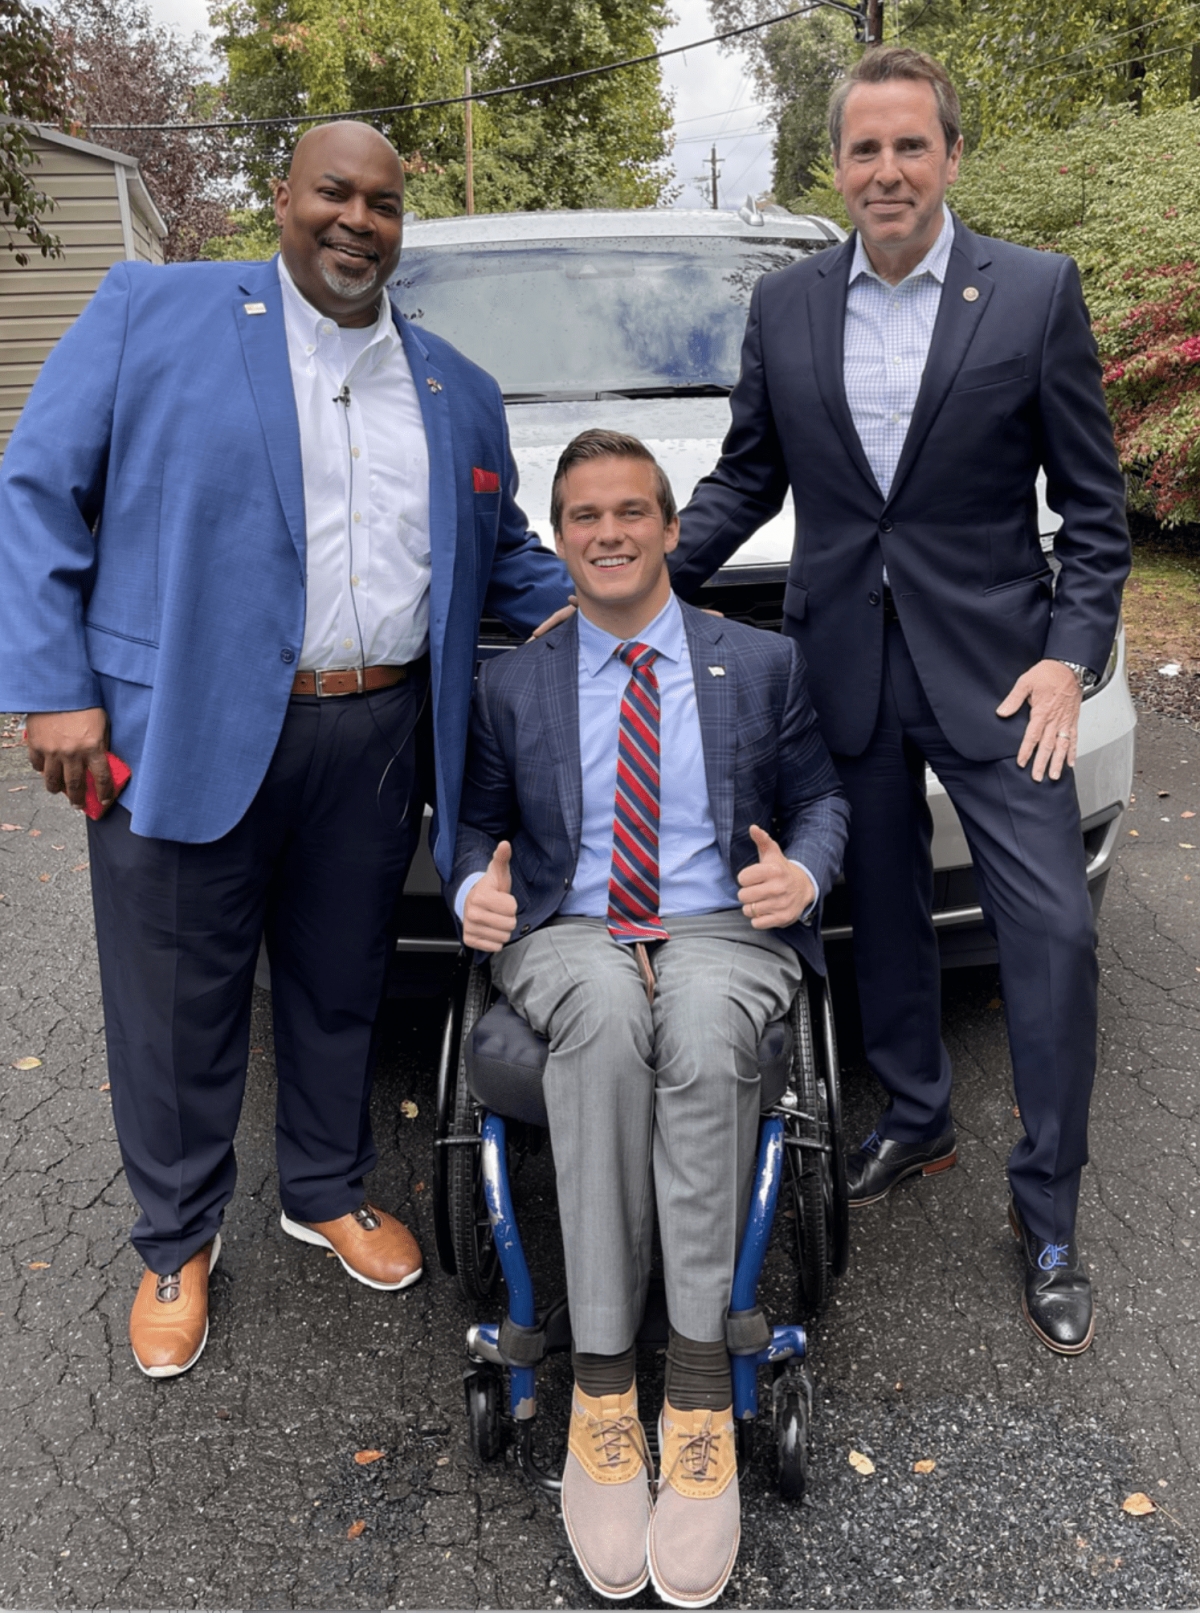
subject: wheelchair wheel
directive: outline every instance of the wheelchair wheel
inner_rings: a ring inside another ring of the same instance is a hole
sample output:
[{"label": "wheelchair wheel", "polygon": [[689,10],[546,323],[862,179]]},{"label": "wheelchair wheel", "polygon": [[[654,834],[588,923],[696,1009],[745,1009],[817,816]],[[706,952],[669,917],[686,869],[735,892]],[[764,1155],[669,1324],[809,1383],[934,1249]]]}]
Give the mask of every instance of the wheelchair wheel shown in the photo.
[{"label": "wheelchair wheel", "polygon": [[486,1369],[474,1369],[464,1373],[464,1388],[470,1445],[475,1455],[482,1461],[493,1461],[503,1452],[503,1428],[501,1414],[503,1383],[499,1373]]},{"label": "wheelchair wheel", "polygon": [[[445,1148],[448,1221],[458,1283],[463,1296],[474,1304],[486,1305],[494,1298],[499,1278],[499,1264],[483,1192],[479,1146],[458,1141]],[[480,1111],[468,1088],[464,1051],[473,1027],[490,1004],[493,995],[488,969],[476,966],[469,971],[461,1015],[459,1039],[454,1061],[453,1137],[480,1136]]]},{"label": "wheelchair wheel", "polygon": [[790,1390],[783,1396],[777,1411],[776,1424],[776,1475],[777,1487],[782,1498],[791,1501],[800,1501],[805,1493],[808,1475],[810,1414],[806,1397],[799,1390]]},{"label": "wheelchair wheel", "polygon": [[820,1065],[814,1039],[809,989],[807,978],[792,1005],[791,1018],[794,1041],[792,1079],[795,1107],[790,1113],[785,1154],[795,1220],[801,1298],[810,1315],[819,1313],[828,1301],[835,1272],[835,1241],[837,1221],[836,1174],[840,1165],[845,1180],[839,1139],[835,1142],[831,1120],[828,1083]]}]

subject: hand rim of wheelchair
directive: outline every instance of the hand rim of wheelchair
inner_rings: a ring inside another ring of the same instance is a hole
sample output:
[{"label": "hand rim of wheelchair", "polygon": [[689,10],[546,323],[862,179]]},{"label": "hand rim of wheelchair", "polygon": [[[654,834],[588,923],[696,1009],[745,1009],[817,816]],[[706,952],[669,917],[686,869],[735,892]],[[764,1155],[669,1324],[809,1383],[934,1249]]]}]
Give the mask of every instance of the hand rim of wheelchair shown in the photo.
[{"label": "hand rim of wheelchair", "polygon": [[483,1193],[480,1166],[482,1109],[470,1092],[465,1070],[465,1046],[476,1023],[495,996],[486,965],[466,964],[447,1013],[438,1073],[433,1175],[435,1241],[442,1270],[456,1276],[461,1293],[474,1304],[487,1305],[494,1299],[500,1278],[500,1268]]}]

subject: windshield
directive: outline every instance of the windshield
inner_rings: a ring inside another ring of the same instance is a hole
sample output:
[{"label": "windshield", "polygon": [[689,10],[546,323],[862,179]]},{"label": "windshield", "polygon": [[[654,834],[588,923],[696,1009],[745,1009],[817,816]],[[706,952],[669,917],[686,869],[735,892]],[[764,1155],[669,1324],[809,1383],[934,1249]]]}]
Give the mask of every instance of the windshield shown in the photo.
[{"label": "windshield", "polygon": [[402,314],[446,339],[497,378],[508,402],[594,397],[605,394],[662,395],[729,391],[736,379],[747,310],[753,288],[763,274],[784,268],[825,243],[784,238],[722,239],[675,237],[474,244],[405,249],[394,288]]}]

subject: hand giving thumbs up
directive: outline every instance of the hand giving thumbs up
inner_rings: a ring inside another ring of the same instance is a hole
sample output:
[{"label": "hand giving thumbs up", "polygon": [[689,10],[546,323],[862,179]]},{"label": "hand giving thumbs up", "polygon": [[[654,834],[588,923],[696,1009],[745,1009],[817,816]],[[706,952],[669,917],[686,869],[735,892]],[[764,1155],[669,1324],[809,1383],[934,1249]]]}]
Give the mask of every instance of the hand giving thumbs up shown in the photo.
[{"label": "hand giving thumbs up", "polygon": [[755,929],[783,928],[795,923],[814,900],[816,893],[811,880],[801,867],[787,858],[776,841],[758,825],[750,825],[749,833],[758,851],[759,862],[749,865],[740,872],[738,898]]},{"label": "hand giving thumbs up", "polygon": [[463,909],[463,938],[466,946],[486,952],[499,952],[511,936],[516,925],[517,903],[511,892],[510,862],[512,849],[510,841],[502,840],[497,846],[487,869],[467,895]]}]

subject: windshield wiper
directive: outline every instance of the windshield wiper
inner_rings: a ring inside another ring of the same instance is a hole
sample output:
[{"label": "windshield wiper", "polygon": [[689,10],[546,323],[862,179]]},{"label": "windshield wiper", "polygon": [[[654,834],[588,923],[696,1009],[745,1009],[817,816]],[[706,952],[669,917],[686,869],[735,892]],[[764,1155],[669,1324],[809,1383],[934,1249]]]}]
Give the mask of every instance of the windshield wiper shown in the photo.
[{"label": "windshield wiper", "polygon": [[640,399],[698,397],[729,397],[732,387],[716,383],[697,382],[693,383],[665,384],[607,390],[596,394],[599,399],[611,398]]}]

